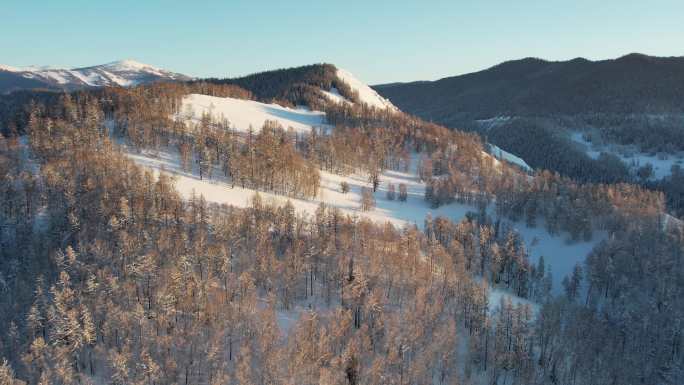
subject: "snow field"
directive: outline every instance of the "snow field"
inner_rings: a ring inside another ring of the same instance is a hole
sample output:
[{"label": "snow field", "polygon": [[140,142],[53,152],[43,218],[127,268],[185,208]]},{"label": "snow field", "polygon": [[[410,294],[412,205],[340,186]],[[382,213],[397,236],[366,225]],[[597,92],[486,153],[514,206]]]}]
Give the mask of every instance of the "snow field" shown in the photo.
[{"label": "snow field", "polygon": [[384,98],[371,88],[357,78],[348,71],[338,68],[337,76],[354,90],[358,92],[361,101],[371,106],[381,109],[390,109],[395,111],[399,110],[390,101]]},{"label": "snow field", "polygon": [[339,93],[339,91],[334,87],[329,91],[321,90],[321,91],[326,98],[331,101],[338,104],[351,104],[351,102]]},{"label": "snow field", "polygon": [[497,146],[489,143],[490,150],[495,158],[509,162],[520,167],[526,171],[532,171],[532,168],[521,158],[513,154],[503,150]]},{"label": "snow field", "polygon": [[[232,187],[231,183],[218,169],[213,171],[213,179],[200,179],[198,169],[188,173],[181,169],[179,153],[170,151],[144,151],[139,154],[122,145],[127,156],[140,165],[148,168],[157,173],[163,170],[175,178],[175,187],[184,198],[190,198],[193,194],[203,196],[208,202],[231,205],[242,208],[250,206],[252,196],[258,192],[264,201],[283,206],[287,201],[291,202],[299,214],[312,216],[321,203],[340,209],[342,213],[365,218],[380,223],[388,222],[398,227],[415,224],[422,228],[425,217],[429,214],[434,217],[443,216],[458,221],[469,211],[476,210],[471,206],[454,203],[434,209],[423,199],[425,186],[419,179],[414,169],[408,172],[386,170],[380,177],[381,185],[375,194],[376,208],[365,212],[361,210],[361,188],[372,186],[365,175],[356,174],[345,176],[321,171],[321,187],[317,197],[310,199],[292,198],[265,191],[260,191],[236,185]],[[391,201],[386,198],[386,192],[390,182],[398,189],[400,183],[406,184],[408,195],[407,202]],[[350,185],[350,191],[345,194],[341,192],[340,185],[343,181]]]},{"label": "snow field", "polygon": [[306,109],[294,109],[274,104],[269,104],[243,99],[217,97],[198,94],[190,94],[184,98],[180,114],[181,119],[188,120],[194,124],[198,123],[204,113],[208,114],[218,121],[227,119],[231,128],[238,132],[247,133],[250,126],[257,132],[261,129],[266,120],[277,121],[286,130],[291,128],[298,134],[309,134],[312,128],[328,126],[325,122],[325,113]]}]

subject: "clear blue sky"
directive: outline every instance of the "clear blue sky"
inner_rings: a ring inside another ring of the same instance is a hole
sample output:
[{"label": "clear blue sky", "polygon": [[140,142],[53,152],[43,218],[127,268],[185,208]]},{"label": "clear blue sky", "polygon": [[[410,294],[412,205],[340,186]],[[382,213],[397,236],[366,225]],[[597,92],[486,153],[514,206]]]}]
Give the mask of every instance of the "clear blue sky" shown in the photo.
[{"label": "clear blue sky", "polygon": [[48,65],[63,67],[87,66],[128,58],[195,76],[235,76],[263,70],[320,62],[329,62],[349,70],[368,83],[432,79],[480,70],[506,60],[531,56],[560,60],[582,56],[591,59],[612,58],[633,52],[664,56],[684,56],[684,0],[586,0],[428,1],[319,0],[315,1],[252,1],[96,0],[2,0],[0,7],[0,63],[17,66]]}]

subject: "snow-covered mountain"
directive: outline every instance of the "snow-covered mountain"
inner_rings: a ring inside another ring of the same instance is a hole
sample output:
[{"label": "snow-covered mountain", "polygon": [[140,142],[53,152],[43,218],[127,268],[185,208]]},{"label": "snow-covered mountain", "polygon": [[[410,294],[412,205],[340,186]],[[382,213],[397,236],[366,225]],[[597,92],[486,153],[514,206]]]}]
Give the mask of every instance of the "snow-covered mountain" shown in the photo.
[{"label": "snow-covered mountain", "polygon": [[295,106],[305,105],[317,110],[327,103],[363,104],[383,110],[388,108],[393,111],[399,111],[391,102],[381,96],[364,82],[347,71],[329,63],[319,63],[295,67],[270,70],[232,78],[210,78],[204,80],[210,83],[234,85],[250,92],[254,99],[270,103],[274,101]]},{"label": "snow-covered mountain", "polygon": [[46,67],[33,67],[18,68],[0,64],[0,93],[6,93],[20,89],[31,89],[35,88],[72,90],[80,88],[110,86],[131,86],[158,81],[187,80],[192,79],[185,75],[169,71],[132,60],[123,60],[106,64],[88,67],[69,69],[61,69]]},{"label": "snow-covered mountain", "polygon": [[[312,128],[324,129],[328,126],[324,112],[313,110],[307,106],[301,106],[294,108],[274,103],[266,103],[254,100],[246,100],[227,97],[220,97],[196,94],[190,94],[183,98],[182,114],[175,118],[187,121],[197,123],[204,114],[208,114],[218,121],[227,120],[234,131],[246,133],[250,126],[258,132],[266,121],[276,121],[285,129],[292,129],[296,132],[302,134],[309,134]],[[337,68],[335,74],[339,82],[346,85],[355,96],[355,101],[380,109],[389,109],[393,111],[399,111],[392,103],[378,94],[371,88],[348,71]],[[330,103],[344,103],[353,104],[354,102],[340,93],[335,87],[329,88],[316,85],[317,91],[321,92]]]}]

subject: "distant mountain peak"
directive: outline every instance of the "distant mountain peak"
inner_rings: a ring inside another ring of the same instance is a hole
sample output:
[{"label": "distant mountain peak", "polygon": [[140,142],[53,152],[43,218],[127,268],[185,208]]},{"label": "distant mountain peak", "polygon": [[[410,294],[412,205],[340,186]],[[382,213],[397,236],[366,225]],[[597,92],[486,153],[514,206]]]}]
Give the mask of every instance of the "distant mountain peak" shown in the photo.
[{"label": "distant mountain peak", "polygon": [[163,69],[131,59],[126,59],[100,65],[67,69],[34,66],[21,68],[4,65],[0,65],[0,93],[5,93],[20,89],[28,89],[39,88],[51,90],[72,90],[82,88],[110,86],[131,86],[159,81],[176,81],[191,80],[188,76]]},{"label": "distant mountain peak", "polygon": [[105,66],[116,66],[124,68],[137,69],[149,68],[150,67],[154,68],[154,67],[148,64],[142,63],[133,59],[126,59],[122,60],[116,61],[106,64]]},{"label": "distant mountain peak", "polygon": [[570,63],[591,63],[591,61],[590,60],[583,57],[577,57],[567,61]]},{"label": "distant mountain peak", "polygon": [[7,65],[0,64],[0,71],[15,72],[19,72],[20,70],[19,68]]},{"label": "distant mountain peak", "polygon": [[118,71],[141,71],[164,72],[170,72],[160,68],[131,59],[126,59],[122,60],[115,61],[101,65],[86,68],[105,68],[109,70]]},{"label": "distant mountain peak", "polygon": [[656,58],[645,54],[635,52],[631,52],[633,53],[630,53],[618,58],[618,60],[623,59],[637,58],[639,59],[652,58]]}]

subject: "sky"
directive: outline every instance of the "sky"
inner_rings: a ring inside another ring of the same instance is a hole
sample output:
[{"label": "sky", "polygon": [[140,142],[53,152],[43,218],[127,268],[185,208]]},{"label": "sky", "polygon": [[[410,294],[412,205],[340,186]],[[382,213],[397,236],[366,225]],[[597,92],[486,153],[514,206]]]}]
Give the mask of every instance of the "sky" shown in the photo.
[{"label": "sky", "polygon": [[346,69],[368,84],[418,80],[431,80],[485,69],[503,61],[528,57],[561,60],[583,57],[594,60],[618,57],[633,52],[662,56],[684,56],[684,0],[593,0],[495,1],[425,0],[421,1],[329,0],[308,1],[226,0],[221,1],[129,0],[106,1],[80,0],[2,0],[0,7],[0,63],[13,66],[46,65],[63,68],[83,67],[124,59],[131,59],[196,77],[233,77],[266,70],[314,63],[327,62]]}]

